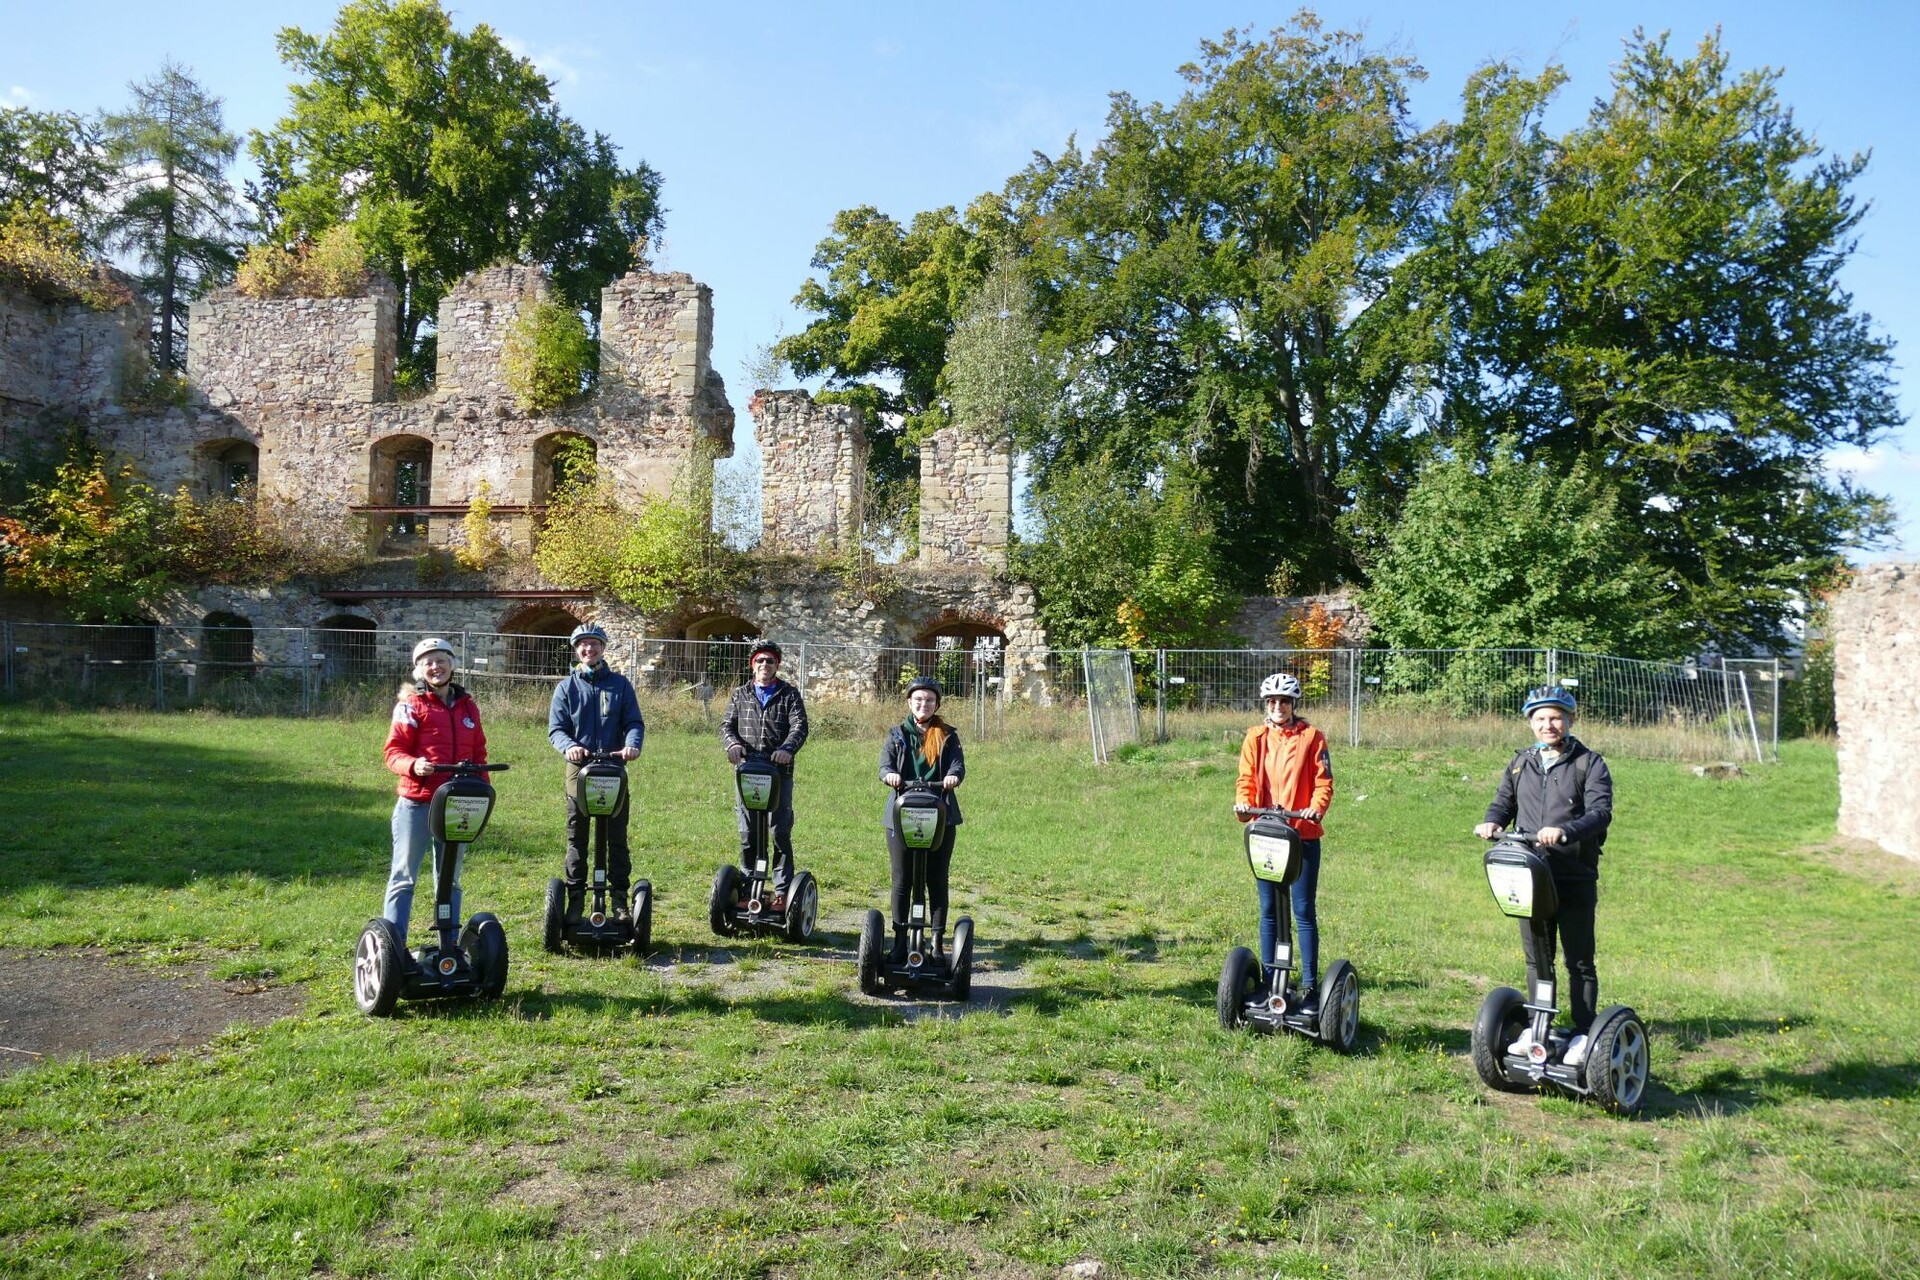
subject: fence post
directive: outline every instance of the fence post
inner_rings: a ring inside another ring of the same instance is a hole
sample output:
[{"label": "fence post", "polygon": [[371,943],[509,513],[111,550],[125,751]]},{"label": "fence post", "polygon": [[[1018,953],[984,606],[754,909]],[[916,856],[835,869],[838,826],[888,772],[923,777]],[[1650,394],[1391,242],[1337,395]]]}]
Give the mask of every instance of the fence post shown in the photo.
[{"label": "fence post", "polygon": [[1550,647],[1546,651],[1546,685],[1553,686],[1558,685],[1558,675],[1557,648]]},{"label": "fence post", "polygon": [[1166,650],[1156,649],[1156,665],[1155,678],[1157,721],[1156,743],[1165,743],[1168,739],[1166,704],[1165,699],[1166,687]]},{"label": "fence post", "polygon": [[156,710],[165,710],[164,683],[164,666],[162,657],[160,625],[156,623],[152,626],[151,650],[153,654],[154,706]]},{"label": "fence post", "polygon": [[807,642],[803,640],[799,645],[797,678],[795,682],[797,691],[804,700],[807,675]]},{"label": "fence post", "polygon": [[1356,749],[1360,743],[1360,698],[1362,686],[1360,657],[1363,651],[1357,648],[1349,648],[1348,652],[1349,746]]},{"label": "fence post", "polygon": [[1781,661],[1775,656],[1772,660],[1771,679],[1771,701],[1770,742],[1772,762],[1779,763],[1778,745],[1780,728],[1781,692]]},{"label": "fence post", "polygon": [[0,666],[4,671],[4,692],[9,697],[13,696],[15,689],[14,660],[14,645],[10,620],[0,620],[0,641],[4,641],[4,655],[0,662]]}]

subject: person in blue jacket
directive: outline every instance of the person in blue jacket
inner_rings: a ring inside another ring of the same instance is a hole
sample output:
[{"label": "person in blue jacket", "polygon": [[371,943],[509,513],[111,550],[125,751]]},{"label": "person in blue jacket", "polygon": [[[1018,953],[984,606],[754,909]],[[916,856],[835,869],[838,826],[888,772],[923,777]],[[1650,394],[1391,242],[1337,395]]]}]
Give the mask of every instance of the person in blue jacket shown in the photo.
[{"label": "person in blue jacket", "polygon": [[[612,753],[629,763],[642,753],[644,723],[632,683],[604,662],[607,634],[597,623],[584,623],[571,632],[570,641],[577,663],[555,688],[550,706],[549,740],[566,761],[567,845],[563,869],[568,917],[577,918],[582,914],[589,861],[590,820],[579,792],[580,767],[592,752]],[[630,786],[623,789],[617,811],[608,817],[608,883],[617,919],[626,920],[631,863],[628,831],[630,808]]]}]

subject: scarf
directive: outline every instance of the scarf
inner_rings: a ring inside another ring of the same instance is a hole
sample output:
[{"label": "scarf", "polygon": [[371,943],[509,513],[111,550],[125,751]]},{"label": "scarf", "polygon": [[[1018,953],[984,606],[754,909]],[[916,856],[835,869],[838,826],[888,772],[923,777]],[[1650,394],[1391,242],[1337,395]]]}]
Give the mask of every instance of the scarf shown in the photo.
[{"label": "scarf", "polygon": [[916,780],[929,781],[935,779],[941,754],[950,729],[937,714],[923,727],[910,715],[903,721],[902,730],[910,750],[910,760]]}]

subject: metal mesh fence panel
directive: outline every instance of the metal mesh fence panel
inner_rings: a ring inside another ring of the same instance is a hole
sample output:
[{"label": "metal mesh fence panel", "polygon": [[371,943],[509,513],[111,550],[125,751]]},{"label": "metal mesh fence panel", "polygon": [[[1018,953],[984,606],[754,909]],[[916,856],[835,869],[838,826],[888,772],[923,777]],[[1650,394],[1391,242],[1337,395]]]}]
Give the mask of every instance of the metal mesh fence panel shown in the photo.
[{"label": "metal mesh fence panel", "polygon": [[1140,737],[1138,692],[1131,652],[1121,650],[1089,650],[1083,656],[1086,678],[1088,718],[1095,763],[1106,764],[1120,746],[1137,743]]}]

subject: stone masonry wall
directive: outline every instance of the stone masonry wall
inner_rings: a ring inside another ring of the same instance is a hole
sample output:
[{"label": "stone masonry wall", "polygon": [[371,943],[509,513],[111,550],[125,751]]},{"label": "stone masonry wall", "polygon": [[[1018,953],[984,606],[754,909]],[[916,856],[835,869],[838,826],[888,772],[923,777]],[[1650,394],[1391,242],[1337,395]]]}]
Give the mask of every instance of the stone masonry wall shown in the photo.
[{"label": "stone masonry wall", "polygon": [[922,566],[972,566],[998,570],[1006,567],[1012,508],[1012,458],[1008,443],[951,425],[940,430],[922,444],[920,451],[921,492],[920,496],[919,559]]},{"label": "stone masonry wall", "polygon": [[1342,647],[1363,647],[1370,631],[1370,622],[1351,595],[1343,591],[1324,595],[1291,597],[1259,596],[1245,598],[1227,626],[1228,631],[1242,639],[1248,647],[1256,649],[1284,649],[1292,647],[1286,635],[1287,623],[1306,612],[1316,603],[1324,607],[1328,614],[1342,623]]},{"label": "stone masonry wall", "polygon": [[490,400],[511,399],[500,358],[509,330],[520,315],[546,299],[548,291],[545,273],[535,266],[509,265],[488,268],[465,277],[443,296],[437,315],[436,368],[436,393],[441,396]]},{"label": "stone masonry wall", "polygon": [[1920,666],[1920,564],[1877,564],[1861,569],[1832,605],[1829,631],[1834,644],[1834,676],[1840,782],[1839,833],[1873,841],[1892,853],[1920,861],[1920,808],[1913,803],[1910,760],[1920,748],[1920,684],[1912,676]]},{"label": "stone masonry wall", "polygon": [[367,404],[390,400],[393,386],[397,295],[383,279],[365,297],[248,299],[229,286],[192,303],[189,314],[187,376],[206,404],[217,411],[234,408],[270,411],[278,407],[336,403]]},{"label": "stone masonry wall", "polygon": [[0,291],[0,410],[23,417],[50,408],[77,413],[99,412],[112,406],[145,377],[150,310],[138,302],[104,313],[77,303],[49,304],[20,292]]},{"label": "stone masonry wall", "polygon": [[868,443],[860,412],[850,405],[816,404],[805,390],[773,391],[759,390],[751,403],[762,460],[761,546],[764,550],[830,553],[857,545],[863,508]]}]

